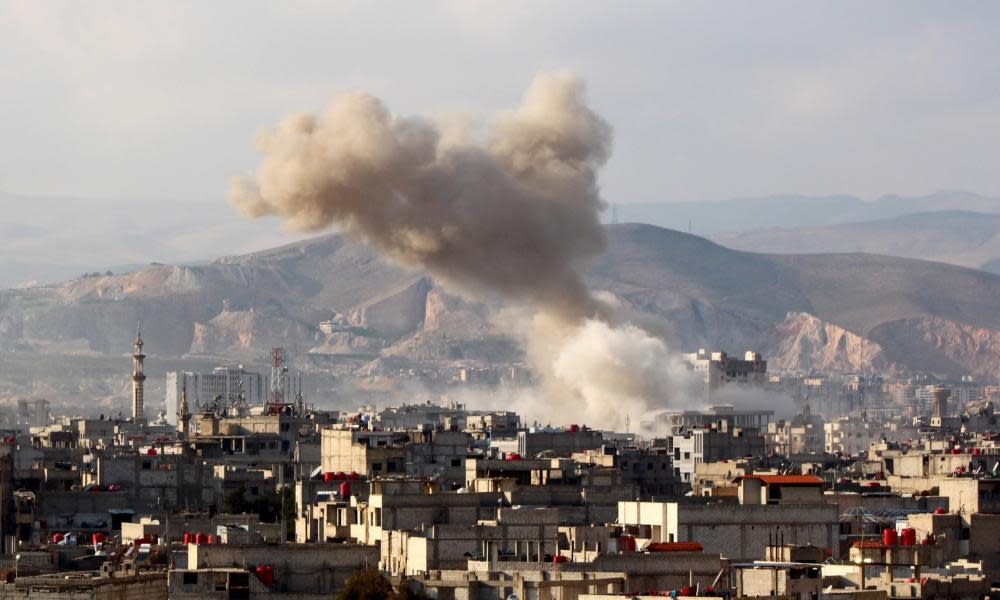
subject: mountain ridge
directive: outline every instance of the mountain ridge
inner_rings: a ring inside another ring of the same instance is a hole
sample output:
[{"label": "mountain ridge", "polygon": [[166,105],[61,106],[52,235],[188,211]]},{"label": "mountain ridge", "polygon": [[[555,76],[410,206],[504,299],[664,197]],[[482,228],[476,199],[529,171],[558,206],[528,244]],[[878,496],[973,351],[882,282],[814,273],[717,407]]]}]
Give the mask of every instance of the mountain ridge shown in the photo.
[{"label": "mountain ridge", "polygon": [[[195,266],[153,265],[128,274],[92,276],[44,287],[0,291],[0,354],[123,356],[131,347],[136,322],[141,320],[149,355],[169,359],[264,361],[271,346],[283,346],[314,368],[350,373],[375,360],[396,368],[403,362],[515,362],[523,359],[521,351],[490,318],[500,302],[463,299],[418,270],[391,265],[365,245],[336,233]],[[592,263],[585,276],[592,289],[610,292],[630,308],[661,320],[669,331],[669,343],[680,352],[703,346],[734,351],[751,348],[764,352],[775,367],[790,370],[879,368],[939,373],[946,376],[992,375],[1000,355],[1000,315],[994,299],[1000,296],[1000,277],[983,271],[915,259],[863,254],[776,255],[737,251],[701,237],[644,224],[609,226],[607,252]],[[18,390],[17,374],[5,373],[0,363],[0,391]]]}]

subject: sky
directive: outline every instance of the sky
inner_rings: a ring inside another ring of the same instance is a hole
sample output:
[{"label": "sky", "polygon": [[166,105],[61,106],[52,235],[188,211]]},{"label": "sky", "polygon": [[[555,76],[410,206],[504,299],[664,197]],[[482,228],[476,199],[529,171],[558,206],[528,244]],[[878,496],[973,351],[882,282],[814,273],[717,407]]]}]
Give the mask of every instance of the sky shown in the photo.
[{"label": "sky", "polygon": [[2,207],[8,218],[30,225],[37,216],[23,196],[54,196],[92,213],[125,203],[141,215],[176,210],[215,220],[236,219],[224,202],[230,175],[251,171],[259,160],[251,145],[255,133],[292,111],[319,111],[340,91],[359,88],[381,97],[394,113],[483,117],[515,105],[537,71],[569,68],[586,80],[591,103],[615,128],[613,155],[600,176],[604,198],[615,203],[705,200],[787,193],[851,194],[870,199],[885,194],[921,195],[945,188],[1000,196],[997,144],[1000,139],[1000,2],[740,2],[480,2],[274,1],[72,2],[0,0],[0,191],[13,198]]}]

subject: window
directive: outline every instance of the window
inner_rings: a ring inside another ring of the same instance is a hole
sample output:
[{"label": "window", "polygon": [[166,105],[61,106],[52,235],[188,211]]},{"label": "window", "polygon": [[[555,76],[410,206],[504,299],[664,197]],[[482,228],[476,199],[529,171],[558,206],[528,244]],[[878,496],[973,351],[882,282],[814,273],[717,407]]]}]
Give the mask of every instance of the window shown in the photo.
[{"label": "window", "polygon": [[142,470],[151,470],[151,461],[143,461],[142,466]]},{"label": "window", "polygon": [[455,458],[451,460],[451,466],[453,467],[457,467],[461,466],[461,461],[459,458]]},{"label": "window", "polygon": [[196,585],[198,582],[198,572],[184,572],[182,582],[185,585]]}]

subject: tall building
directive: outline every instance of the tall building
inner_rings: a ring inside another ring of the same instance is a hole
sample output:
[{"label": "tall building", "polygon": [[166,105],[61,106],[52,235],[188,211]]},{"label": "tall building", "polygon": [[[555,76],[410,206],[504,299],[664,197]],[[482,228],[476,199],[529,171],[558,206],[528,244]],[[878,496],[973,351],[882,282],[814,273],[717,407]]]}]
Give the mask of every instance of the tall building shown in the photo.
[{"label": "tall building", "polygon": [[742,360],[730,356],[724,352],[709,352],[702,348],[695,353],[687,353],[682,356],[691,368],[698,374],[703,377],[706,385],[707,399],[709,403],[713,402],[713,394],[718,388],[731,383],[763,386],[767,381],[767,361],[758,353],[750,350],[746,351]]},{"label": "tall building", "polygon": [[137,336],[135,343],[133,358],[132,389],[132,416],[134,420],[142,419],[144,415],[143,399],[145,375],[143,362],[145,357],[143,353],[143,342],[141,336],[141,331],[137,331]]},{"label": "tall building", "polygon": [[267,389],[265,377],[258,373],[247,371],[241,365],[236,367],[220,366],[209,372],[167,372],[166,377],[166,420],[173,425],[179,425],[180,403],[186,390],[189,414],[199,413],[219,395],[227,403],[242,395],[249,406],[264,404]]}]

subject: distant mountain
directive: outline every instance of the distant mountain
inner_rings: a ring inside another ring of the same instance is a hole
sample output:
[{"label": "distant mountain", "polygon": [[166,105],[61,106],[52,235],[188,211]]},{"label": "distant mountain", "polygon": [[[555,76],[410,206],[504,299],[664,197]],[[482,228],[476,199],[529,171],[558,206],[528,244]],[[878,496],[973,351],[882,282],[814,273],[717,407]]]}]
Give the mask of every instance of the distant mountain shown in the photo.
[{"label": "distant mountain", "polygon": [[843,195],[826,196],[778,195],[755,198],[746,198],[717,201],[674,202],[617,205],[617,215],[620,222],[645,223],[711,237],[721,233],[744,232],[776,228],[819,227],[830,225],[886,219],[917,213],[948,211],[964,211],[995,214],[1000,214],[1000,198],[991,198],[960,191],[944,191],[920,197],[885,196],[870,202],[856,197]]},{"label": "distant mountain", "polygon": [[714,241],[734,249],[768,253],[824,253],[863,252],[938,261],[1000,273],[1000,214],[989,214],[964,211],[938,211],[858,223],[850,223],[820,227],[776,228],[737,233],[722,233],[711,237]]},{"label": "distant mountain", "polygon": [[[180,264],[199,263],[209,257],[257,251],[306,238],[283,232],[276,218],[244,219],[217,198],[201,200],[188,199],[39,197],[14,194],[0,190],[0,235],[4,244],[3,259],[0,263],[0,289],[60,282],[86,273],[127,272],[151,263]],[[719,201],[648,204],[622,204],[617,207],[618,221],[645,223],[710,236],[726,232],[744,232],[769,228],[819,227],[827,225],[892,218],[911,213],[950,210],[1000,214],[1000,200],[963,192],[942,192],[918,198],[887,196],[870,203],[851,196],[812,197],[789,195]]]},{"label": "distant mountain", "polygon": [[88,273],[112,271],[116,273],[134,270],[137,265],[148,265],[153,262],[170,263],[200,262],[209,257],[268,248],[303,237],[283,234],[274,219],[250,220],[240,217],[226,204],[215,199],[208,201],[182,201],[153,199],[48,197],[26,196],[0,191],[0,237],[3,241],[3,259],[0,263],[0,289],[12,287],[59,282]]},{"label": "distant mountain", "polygon": [[[137,321],[141,321],[152,365],[184,358],[210,362],[218,360],[264,362],[270,346],[284,345],[302,368],[369,373],[427,361],[491,361],[520,359],[520,350],[489,321],[490,307],[453,296],[421,272],[388,265],[365,246],[334,233],[262,252],[221,259],[202,266],[150,266],[129,274],[79,278],[62,284],[0,292],[0,395],[37,392],[30,369],[37,368],[39,377],[59,378],[56,356],[111,357],[125,368]],[[865,254],[775,255],[734,251],[699,237],[647,225],[610,226],[608,252],[593,264],[588,276],[593,289],[608,290],[637,310],[660,317],[672,330],[671,344],[679,350],[708,347],[739,351],[752,347],[766,353],[774,368],[847,370],[872,367],[962,375],[994,376],[1000,355],[1000,275],[933,262]],[[60,390],[88,389],[75,374]]]}]

